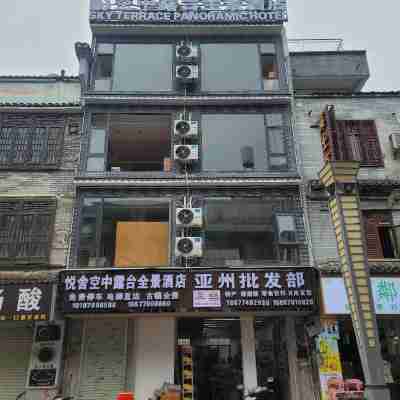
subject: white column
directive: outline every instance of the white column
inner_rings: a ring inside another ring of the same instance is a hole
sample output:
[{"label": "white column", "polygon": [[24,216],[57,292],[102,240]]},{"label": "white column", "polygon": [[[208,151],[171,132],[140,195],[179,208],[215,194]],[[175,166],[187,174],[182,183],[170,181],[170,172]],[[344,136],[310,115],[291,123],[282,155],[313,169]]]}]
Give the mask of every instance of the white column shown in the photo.
[{"label": "white column", "polygon": [[175,329],[175,318],[171,317],[142,317],[135,320],[134,356],[135,356],[134,371],[134,388],[135,400],[147,400],[153,396],[154,390],[160,389],[164,382],[174,383],[175,349],[176,340]]},{"label": "white column", "polygon": [[243,375],[243,383],[246,389],[251,389],[257,387],[257,371],[256,364],[255,343],[254,316],[240,316],[241,332],[242,357]]}]

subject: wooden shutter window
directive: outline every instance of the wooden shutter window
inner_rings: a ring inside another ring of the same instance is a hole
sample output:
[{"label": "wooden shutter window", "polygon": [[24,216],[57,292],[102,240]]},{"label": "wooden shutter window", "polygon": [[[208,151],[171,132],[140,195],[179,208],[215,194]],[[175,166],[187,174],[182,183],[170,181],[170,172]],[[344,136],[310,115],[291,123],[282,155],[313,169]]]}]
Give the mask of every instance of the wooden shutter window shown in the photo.
[{"label": "wooden shutter window", "polygon": [[375,166],[383,166],[383,159],[377,131],[376,126],[374,121],[360,121],[361,135],[360,137],[364,155],[364,164]]},{"label": "wooden shutter window", "polygon": [[0,121],[0,169],[17,169],[21,170],[40,169],[54,169],[59,167],[61,162],[66,120],[65,116],[47,115],[6,114],[1,116]]},{"label": "wooden shutter window", "polygon": [[364,224],[365,228],[367,249],[368,259],[384,259],[384,254],[383,249],[381,241],[379,234],[379,226],[383,224],[390,224],[391,222],[390,215],[383,213],[365,213],[364,216]]},{"label": "wooden shutter window", "polygon": [[378,226],[379,223],[377,219],[373,218],[367,218],[365,225],[366,236],[367,250],[368,259],[383,259],[383,251],[379,237]]},{"label": "wooden shutter window", "polygon": [[0,201],[0,265],[19,264],[40,264],[48,262],[51,241],[56,207],[56,200],[49,198],[44,198],[39,200],[21,199]]},{"label": "wooden shutter window", "polygon": [[343,143],[343,148],[339,145],[339,152],[340,160],[351,160],[360,161],[361,166],[383,166],[383,158],[378,137],[376,126],[374,120],[336,120],[338,143]]}]

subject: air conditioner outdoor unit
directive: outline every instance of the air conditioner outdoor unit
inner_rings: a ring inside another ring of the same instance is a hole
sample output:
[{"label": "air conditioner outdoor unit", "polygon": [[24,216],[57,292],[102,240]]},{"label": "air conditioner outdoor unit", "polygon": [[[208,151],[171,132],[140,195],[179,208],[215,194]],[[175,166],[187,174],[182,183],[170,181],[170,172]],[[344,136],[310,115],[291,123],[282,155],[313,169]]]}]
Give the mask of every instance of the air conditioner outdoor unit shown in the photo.
[{"label": "air conditioner outdoor unit", "polygon": [[392,133],[389,138],[390,138],[391,148],[392,148],[393,156],[396,158],[398,158],[400,154],[400,132],[395,132],[397,133]]},{"label": "air conditioner outdoor unit", "polygon": [[202,209],[200,208],[177,208],[176,211],[176,224],[177,226],[186,227],[201,227],[202,225]]},{"label": "air conditioner outdoor unit", "polygon": [[175,253],[177,257],[202,257],[202,237],[178,237],[176,240],[176,246]]},{"label": "air conditioner outdoor unit", "polygon": [[60,380],[64,333],[64,322],[59,321],[57,322],[47,323],[41,322],[35,324],[30,362],[27,377],[26,388],[44,388],[48,389],[57,387]]},{"label": "air conditioner outdoor unit", "polygon": [[199,75],[199,69],[197,65],[187,64],[181,64],[176,66],[176,78],[179,80],[183,82],[191,82],[197,80]]},{"label": "air conditioner outdoor unit", "polygon": [[174,125],[174,134],[177,136],[191,137],[198,136],[198,121],[191,121],[179,119],[180,120],[175,120]]},{"label": "air conditioner outdoor unit", "polygon": [[187,42],[182,42],[176,45],[176,55],[177,59],[185,60],[188,59],[194,59],[198,58],[198,46],[193,45],[193,43]]},{"label": "air conditioner outdoor unit", "polygon": [[174,159],[183,162],[192,162],[198,160],[198,145],[175,145],[174,148]]}]

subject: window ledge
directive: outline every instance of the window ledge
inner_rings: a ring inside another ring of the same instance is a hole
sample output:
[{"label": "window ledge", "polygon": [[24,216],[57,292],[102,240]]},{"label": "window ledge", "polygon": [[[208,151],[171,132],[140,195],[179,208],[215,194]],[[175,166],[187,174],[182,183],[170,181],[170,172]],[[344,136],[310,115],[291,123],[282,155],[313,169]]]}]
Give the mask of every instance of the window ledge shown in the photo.
[{"label": "window ledge", "polygon": [[[184,175],[177,175],[171,174],[167,175],[141,176],[122,176],[99,174],[87,174],[75,177],[75,184],[80,187],[90,187],[97,186],[101,187],[118,186],[131,186],[170,187],[184,187],[188,185]],[[230,186],[245,186],[243,187],[262,185],[288,185],[297,186],[301,183],[301,179],[296,173],[278,176],[277,174],[253,175],[209,175],[199,176],[191,175],[189,179],[189,185],[194,186],[203,187],[211,185]]]},{"label": "window ledge", "polygon": [[[370,269],[371,275],[400,273],[400,259],[369,259],[368,262]],[[329,259],[325,260],[321,260],[318,264],[318,268],[326,275],[336,275],[341,274],[340,265],[339,260],[335,259]]]}]

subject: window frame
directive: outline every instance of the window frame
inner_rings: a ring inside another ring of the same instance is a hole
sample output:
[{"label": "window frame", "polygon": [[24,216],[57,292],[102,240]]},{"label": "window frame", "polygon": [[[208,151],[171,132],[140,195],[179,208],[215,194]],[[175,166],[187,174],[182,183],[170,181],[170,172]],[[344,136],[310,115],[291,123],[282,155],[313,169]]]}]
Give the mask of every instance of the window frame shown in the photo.
[{"label": "window frame", "polygon": [[[86,135],[84,142],[85,151],[81,154],[81,170],[85,173],[96,174],[139,174],[144,176],[150,174],[162,174],[168,171],[160,170],[138,171],[129,171],[115,172],[108,168],[111,162],[110,155],[110,145],[112,136],[111,127],[111,120],[113,115],[123,114],[126,115],[144,115],[142,114],[157,116],[155,115],[169,116],[170,120],[170,137],[169,135],[170,149],[169,158],[174,162],[173,153],[174,140],[173,133],[173,123],[177,114],[169,111],[148,111],[142,109],[136,112],[132,112],[115,109],[111,111],[92,111],[88,113]],[[104,131],[105,129],[105,136],[104,153],[92,153],[90,150],[93,130],[98,128],[94,128],[92,123],[94,115],[104,115],[106,121]],[[88,163],[90,158],[99,158],[104,154],[103,170],[93,171],[88,171]]]},{"label": "window frame", "polygon": [[[107,170],[108,156],[109,146],[109,142],[111,138],[110,127],[110,112],[104,113],[91,112],[89,113],[87,134],[86,141],[86,152],[85,157],[83,157],[84,164],[83,168],[86,173],[104,173],[108,172]],[[93,118],[97,115],[105,115],[105,125],[104,129],[105,133],[104,142],[104,149],[103,153],[91,152],[90,148],[92,139],[93,131],[96,129],[102,129],[93,127]],[[102,155],[103,159],[103,166],[102,170],[88,170],[89,159],[101,158]]]},{"label": "window frame", "polygon": [[[287,112],[281,111],[283,112],[265,112],[264,115],[266,134],[267,152],[267,171],[274,171],[287,172],[290,167],[290,158],[288,142],[290,139],[290,129],[288,125],[288,120],[289,116]],[[271,151],[270,134],[270,127],[272,131],[278,129],[282,129],[282,139],[283,143],[284,151],[283,153],[276,153]],[[282,125],[278,125],[268,126],[267,117],[270,114],[280,114],[282,118]],[[283,166],[273,166],[270,159],[275,157],[286,157],[286,164]]]},{"label": "window frame", "polygon": [[[272,174],[287,174],[296,171],[296,162],[290,117],[290,112],[286,107],[271,106],[255,109],[242,108],[231,110],[217,108],[207,109],[200,109],[196,107],[188,110],[192,119],[198,121],[199,131],[199,136],[193,143],[199,145],[199,160],[192,165],[192,172],[206,174],[234,174],[249,175],[260,174],[268,176]],[[228,118],[232,114],[261,115],[263,119],[265,142],[264,168],[255,170],[250,169],[220,170],[204,168],[204,141],[205,133],[202,118],[211,115],[220,115]],[[171,120],[170,143],[170,159],[174,165],[173,147],[175,143],[173,131],[174,120],[180,118],[181,112],[175,107],[164,110],[157,108],[140,108],[133,110],[126,108],[121,109],[113,108],[106,110],[98,106],[86,111],[84,132],[82,136],[82,150],[80,160],[80,170],[82,174],[118,175],[147,176],[157,174],[179,174],[175,166],[169,172],[168,170],[112,172],[108,169],[108,153],[111,137],[110,121],[113,115],[117,114],[136,115],[134,114],[168,115]],[[87,169],[89,158],[101,157],[104,153],[90,153],[90,146],[93,128],[92,121],[95,115],[103,115],[105,119],[105,141],[103,170],[91,171]],[[285,153],[270,153],[269,136],[266,117],[271,114],[279,114],[282,118],[282,125],[277,125],[271,128],[282,128],[285,149]],[[270,156],[286,157],[286,165],[282,167],[270,167]],[[189,139],[189,144],[193,142]]]},{"label": "window frame", "polygon": [[[384,167],[384,159],[382,149],[379,138],[379,134],[377,128],[375,119],[336,119],[336,123],[338,131],[338,139],[343,141],[343,145],[347,150],[348,158],[354,161],[359,161],[361,167]],[[351,138],[353,136],[358,136],[359,146],[361,153],[361,160],[355,160]],[[370,157],[369,150],[369,141],[372,140],[374,144],[374,149],[371,149],[376,152],[376,158]],[[357,124],[358,128],[358,132],[352,133],[350,127]]]},{"label": "window frame", "polygon": [[[14,197],[10,198],[4,197],[0,197],[0,204],[15,204],[15,209],[9,212],[4,212],[4,214],[0,208],[0,225],[5,216],[10,215],[15,216],[14,234],[21,239],[24,229],[20,227],[23,226],[22,217],[25,215],[46,216],[49,218],[49,221],[47,233],[48,238],[46,247],[45,248],[46,256],[37,256],[33,254],[22,256],[18,256],[14,254],[6,257],[0,257],[0,266],[38,264],[48,264],[50,259],[50,255],[55,232],[55,222],[57,207],[57,200],[52,197]],[[41,209],[27,210],[29,211],[24,210],[25,203],[32,203],[39,207],[42,205]],[[12,247],[17,247],[21,242],[21,240],[15,240],[8,243]],[[39,241],[31,240],[27,243],[42,243]],[[32,233],[31,237],[35,237],[35,233]]]},{"label": "window frame", "polygon": [[[362,212],[363,226],[365,234],[365,238],[367,258],[370,260],[387,260],[400,259],[400,240],[399,242],[400,235],[396,232],[400,232],[400,225],[393,224],[393,215],[388,211],[380,210],[372,211],[366,210]],[[396,258],[389,258],[384,256],[384,250],[379,232],[379,227],[387,228],[389,231],[392,250]],[[368,245],[371,240],[377,244],[372,248]],[[378,257],[371,257],[370,255],[375,252]],[[370,228],[372,224],[373,228]]]},{"label": "window frame", "polygon": [[[99,42],[95,42],[94,60],[94,61],[91,67],[90,83],[89,90],[98,93],[109,93],[113,92],[118,93],[158,93],[158,92],[171,94],[176,91],[175,67],[175,46],[176,42],[169,41],[171,40],[154,42],[155,41],[143,41],[121,40],[113,40],[115,41]],[[153,90],[131,90],[124,92],[114,90],[116,59],[117,45],[169,45],[171,48],[171,61],[170,70],[171,88],[167,90],[160,90],[156,88]],[[99,56],[103,56],[101,55],[112,56],[111,75],[109,82],[109,90],[96,90],[96,78],[98,67]],[[110,49],[103,52],[99,52],[99,46],[110,46]]]},{"label": "window frame", "polygon": [[[115,57],[116,43],[112,42],[97,42],[95,43],[94,62],[91,69],[90,90],[97,93],[104,92],[108,93],[112,92],[115,67]],[[112,69],[111,76],[109,82],[109,90],[96,90],[96,78],[98,67],[98,57],[103,55],[112,55]],[[100,53],[98,48],[102,45],[110,45],[112,48],[112,52],[108,53]]]},{"label": "window frame", "polygon": [[[261,75],[261,86],[263,92],[269,92],[273,93],[279,91],[283,89],[283,83],[282,78],[283,72],[280,67],[281,64],[280,59],[278,41],[274,40],[275,41],[267,41],[262,43],[258,43],[258,50],[260,63]],[[273,55],[275,59],[277,71],[276,70],[277,76],[276,80],[278,84],[278,88],[276,89],[269,90],[265,88],[265,82],[263,71],[264,66],[263,57],[266,56],[270,56]],[[269,44],[275,46],[275,53],[269,53],[262,50],[262,45]]]},{"label": "window frame", "polygon": [[[273,265],[281,266],[294,265],[301,265],[301,255],[300,257],[301,246],[305,244],[300,239],[300,228],[297,221],[298,215],[298,211],[284,211],[276,210],[272,212],[272,221],[271,226],[273,234],[273,242],[271,246],[275,254],[275,260],[255,259],[250,259],[246,260],[242,258],[238,259],[241,267],[256,265],[262,263],[273,263]],[[292,242],[280,242],[279,237],[277,218],[279,216],[292,216],[295,227],[295,232],[296,240]],[[257,200],[261,202],[267,201],[266,199],[256,196],[247,197],[243,196],[238,197],[234,196],[208,196],[204,197],[204,218],[207,218],[207,201],[219,201],[223,202],[241,200],[248,200],[252,201]],[[282,261],[281,250],[284,247],[289,247],[290,249],[294,249],[295,259],[291,263]],[[204,239],[204,252],[206,252],[207,236],[206,221],[204,221],[203,235]],[[229,260],[230,259],[226,259],[225,262]]]},{"label": "window frame", "polygon": [[[245,92],[262,93],[276,93],[289,90],[287,57],[285,57],[282,41],[280,36],[270,35],[256,41],[243,40],[243,38],[238,36],[234,38],[221,40],[217,38],[207,38],[203,39],[196,37],[190,38],[193,43],[198,46],[199,52],[199,56],[197,65],[199,66],[199,77],[195,87],[192,92],[195,93],[209,93],[228,92],[225,90],[204,90],[202,86],[202,55],[201,46],[207,44],[246,44],[255,45],[257,48],[260,76],[258,77],[260,82],[259,89],[246,90],[240,89],[227,90],[233,92],[241,93]],[[102,92],[107,93],[114,92],[113,88],[114,84],[116,46],[119,44],[146,44],[151,45],[160,44],[171,45],[172,58],[171,69],[171,78],[172,82],[171,89],[166,91],[164,90],[160,93],[165,93],[182,92],[182,87],[176,82],[175,75],[175,67],[178,62],[176,58],[175,50],[175,46],[182,38],[177,38],[176,40],[166,39],[155,42],[150,37],[141,41],[130,40],[126,40],[119,38],[106,41],[94,42],[94,62],[91,68],[91,76],[89,90],[100,93]],[[271,54],[261,50],[263,44],[271,44],[275,46],[275,55],[277,66],[277,73],[278,89],[266,90],[264,87],[262,56]],[[112,75],[110,79],[110,90],[96,90],[95,84],[97,68],[98,56],[103,55],[112,54],[113,58],[112,63]],[[103,52],[99,52],[99,47],[103,45],[112,47],[112,53],[109,49]],[[158,89],[152,90],[138,91],[138,93],[151,92],[156,93],[160,92]]]},{"label": "window frame", "polygon": [[[292,139],[291,134],[291,129],[289,120],[290,116],[288,109],[270,108],[272,109],[263,109],[262,111],[252,112],[241,111],[235,114],[231,112],[210,111],[202,112],[199,116],[199,121],[201,128],[201,133],[199,143],[199,155],[200,159],[199,164],[201,172],[213,174],[218,173],[225,174],[229,173],[252,174],[263,173],[267,174],[274,173],[288,173],[293,167],[293,156],[291,153],[289,144]],[[262,115],[264,120],[265,150],[265,164],[263,169],[229,170],[205,169],[204,166],[204,160],[202,156],[204,152],[204,139],[203,116],[218,115],[226,115],[226,119],[231,115],[239,115]],[[271,152],[269,133],[269,128],[274,129],[281,128],[283,137],[284,153],[275,153]],[[267,120],[267,114],[280,114],[282,118],[282,125],[277,125],[268,127]],[[286,157],[286,164],[282,167],[276,167],[272,166],[270,160],[274,157]]]},{"label": "window frame", "polygon": [[[102,245],[102,229],[104,217],[104,199],[111,198],[126,199],[130,199],[136,202],[156,201],[162,203],[168,204],[168,213],[169,217],[168,224],[169,239],[168,248],[168,265],[163,268],[169,268],[173,263],[174,257],[173,250],[175,245],[174,236],[173,236],[175,229],[173,215],[175,212],[174,203],[173,199],[165,197],[157,197],[153,196],[143,197],[128,193],[117,193],[113,194],[109,193],[92,193],[80,193],[78,203],[79,208],[77,217],[76,230],[74,231],[74,235],[76,242],[73,253],[75,262],[73,263],[72,268],[103,268],[98,261],[104,256],[101,249]],[[96,218],[95,247],[96,266],[83,266],[79,264],[80,253],[81,247],[80,238],[83,219],[83,213],[84,201],[87,199],[99,199],[101,204],[97,211]],[[115,267],[114,265],[109,268],[113,268],[118,269],[127,267]]]},{"label": "window frame", "polygon": [[[43,115],[37,114],[32,115],[7,113],[2,115],[0,112],[0,138],[4,130],[10,130],[9,134],[11,138],[10,150],[3,151],[7,154],[7,161],[0,163],[0,170],[17,170],[21,171],[38,170],[55,170],[60,168],[62,162],[66,129],[67,127],[67,119],[63,117],[57,117],[56,115],[44,114]],[[17,142],[20,130],[25,130],[23,139],[25,143],[24,145],[25,153],[32,156],[33,152],[34,140],[34,136],[39,131],[45,130],[45,134],[42,133],[40,137],[40,160],[37,162],[32,161],[32,157],[30,160],[23,153],[24,161],[20,162],[15,162],[15,154],[19,152],[15,149],[20,145]],[[49,139],[54,140],[54,147],[53,152],[49,155]],[[53,133],[55,137],[49,137]],[[53,158],[53,162],[49,161]]]},{"label": "window frame", "polygon": [[[278,259],[281,264],[283,262],[282,255],[281,251],[285,250],[294,256],[294,260],[293,265],[300,265],[300,247],[302,243],[299,239],[300,234],[298,225],[296,219],[297,216],[296,213],[284,212],[275,212],[274,217],[276,226],[274,228],[275,233],[276,237],[276,247],[278,255]],[[278,220],[280,216],[285,217],[291,217],[293,221],[294,227],[295,237],[293,241],[280,241],[279,221]]]}]

